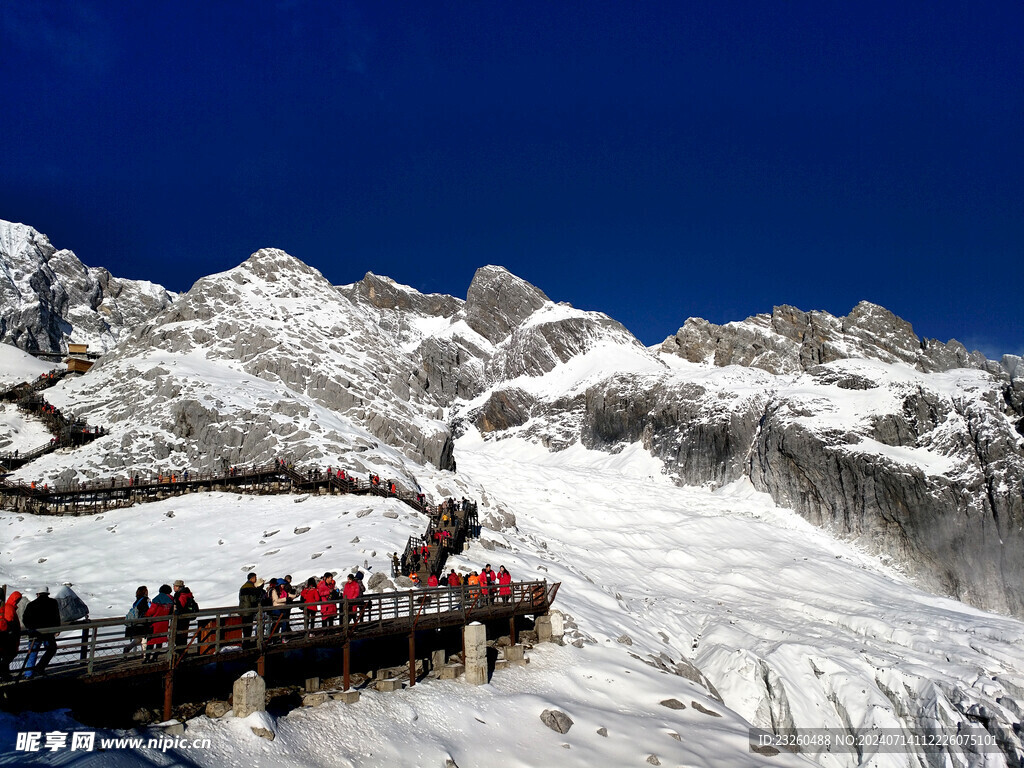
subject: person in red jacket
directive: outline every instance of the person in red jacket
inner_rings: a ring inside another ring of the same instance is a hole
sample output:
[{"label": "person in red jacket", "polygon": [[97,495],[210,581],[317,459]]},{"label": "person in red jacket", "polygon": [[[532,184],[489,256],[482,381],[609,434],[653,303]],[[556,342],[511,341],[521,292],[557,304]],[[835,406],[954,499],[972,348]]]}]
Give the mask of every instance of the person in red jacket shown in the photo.
[{"label": "person in red jacket", "polygon": [[321,598],[317,588],[317,583],[315,577],[310,577],[307,581],[305,586],[300,593],[300,600],[304,605],[302,611],[304,626],[307,636],[309,632],[314,626],[318,609],[314,604],[320,602]]},{"label": "person in red jacket", "polygon": [[510,585],[512,578],[510,574],[503,565],[500,565],[497,577],[498,584],[501,585],[499,589],[499,594],[503,602],[507,603],[510,601],[511,591]]},{"label": "person in red jacket", "polygon": [[17,604],[22,594],[18,591],[13,591],[0,611],[0,679],[8,680],[10,676],[9,666],[17,654],[19,647],[21,632],[20,622],[17,612]]},{"label": "person in red jacket", "polygon": [[[332,574],[326,571],[323,578],[317,585],[317,589],[320,601],[332,600],[337,598],[336,584]],[[320,607],[322,626],[333,626],[335,618],[338,612],[338,607],[336,603],[326,603]]]},{"label": "person in red jacket", "polygon": [[428,578],[427,583],[427,587],[437,587],[439,583],[438,578],[436,574],[432,572]]},{"label": "person in red jacket", "polygon": [[[156,661],[160,646],[167,642],[167,635],[169,620],[165,620],[152,623],[151,635],[146,640],[146,653],[143,662],[151,662]],[[155,597],[146,613],[146,617],[159,617],[168,616],[173,612],[174,602],[171,597],[172,589],[171,585],[164,584],[159,589],[159,594]]]},{"label": "person in red jacket", "polygon": [[349,574],[343,589],[343,594],[345,598],[349,603],[349,607],[351,619],[354,623],[358,621],[358,617],[361,607],[361,603],[359,600],[361,592],[359,584],[356,580],[354,574]]}]

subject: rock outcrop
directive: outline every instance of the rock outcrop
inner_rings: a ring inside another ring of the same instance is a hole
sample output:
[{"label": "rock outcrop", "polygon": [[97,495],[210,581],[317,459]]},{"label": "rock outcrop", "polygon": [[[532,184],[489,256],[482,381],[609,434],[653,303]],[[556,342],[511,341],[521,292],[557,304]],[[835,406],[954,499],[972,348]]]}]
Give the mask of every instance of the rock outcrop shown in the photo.
[{"label": "rock outcrop", "polygon": [[0,342],[9,343],[30,352],[66,353],[68,343],[85,343],[96,351],[108,351],[134,327],[154,316],[171,304],[175,296],[153,283],[115,278],[106,269],[85,267],[72,251],[55,249],[46,236],[25,225],[0,221]]}]

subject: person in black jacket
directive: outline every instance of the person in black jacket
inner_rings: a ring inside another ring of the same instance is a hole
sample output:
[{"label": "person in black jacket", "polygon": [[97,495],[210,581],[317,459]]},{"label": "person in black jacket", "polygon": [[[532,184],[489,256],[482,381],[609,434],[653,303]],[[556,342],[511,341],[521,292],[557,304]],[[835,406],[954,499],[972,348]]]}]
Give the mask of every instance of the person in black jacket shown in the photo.
[{"label": "person in black jacket", "polygon": [[[48,588],[44,587],[37,593],[37,597],[26,606],[23,616],[22,623],[30,639],[29,648],[24,677],[28,678],[42,674],[56,652],[56,633],[39,631],[60,626],[61,622],[58,602],[50,597]],[[39,651],[43,650],[42,658],[39,658]]]},{"label": "person in black jacket", "polygon": [[250,572],[247,577],[247,581],[242,585],[239,591],[239,608],[243,610],[242,621],[242,632],[245,644],[250,644],[255,613],[246,609],[254,609],[260,607],[265,593],[262,588],[264,583],[262,579],[258,579],[256,572]]}]

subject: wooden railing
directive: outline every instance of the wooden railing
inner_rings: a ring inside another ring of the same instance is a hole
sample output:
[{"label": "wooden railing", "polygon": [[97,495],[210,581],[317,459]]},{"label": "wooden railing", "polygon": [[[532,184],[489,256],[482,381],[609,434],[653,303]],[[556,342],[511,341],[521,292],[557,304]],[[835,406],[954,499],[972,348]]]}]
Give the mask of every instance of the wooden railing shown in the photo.
[{"label": "wooden railing", "polygon": [[[430,588],[365,595],[357,600],[338,599],[309,603],[293,602],[282,608],[266,606],[250,609],[224,607],[201,610],[195,613],[143,618],[130,622],[123,618],[100,619],[41,629],[39,635],[56,634],[56,653],[43,674],[47,677],[119,677],[154,671],[174,670],[181,665],[199,664],[230,658],[234,652],[262,655],[296,648],[338,645],[361,639],[406,634],[417,630],[467,624],[471,621],[547,613],[560,585],[538,580],[503,585]],[[28,633],[23,633],[20,649],[11,666],[11,672],[23,671],[31,640]],[[141,632],[142,645],[125,652],[130,642],[128,627]],[[333,624],[324,624],[323,607],[335,610]],[[167,623],[167,632],[153,636],[153,625]],[[143,661],[144,652],[155,654],[154,662]],[[311,622],[304,619],[310,607],[316,610]],[[151,644],[162,637],[167,639],[159,644]]]}]

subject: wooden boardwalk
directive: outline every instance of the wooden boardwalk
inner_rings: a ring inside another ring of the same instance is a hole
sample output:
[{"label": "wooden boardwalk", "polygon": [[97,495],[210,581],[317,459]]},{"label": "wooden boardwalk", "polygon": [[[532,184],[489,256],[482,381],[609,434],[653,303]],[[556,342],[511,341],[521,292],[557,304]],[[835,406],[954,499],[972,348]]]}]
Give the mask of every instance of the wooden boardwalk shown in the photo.
[{"label": "wooden boardwalk", "polygon": [[[166,634],[151,638],[168,640],[149,649],[157,652],[156,661],[145,663],[141,647],[125,654],[127,621],[123,618],[102,619],[43,629],[44,634],[56,633],[56,653],[43,675],[0,684],[0,693],[8,702],[31,695],[31,688],[45,685],[50,705],[59,708],[62,686],[137,679],[139,683],[163,685],[164,719],[170,719],[174,685],[194,675],[202,675],[209,665],[227,661],[247,663],[263,675],[269,657],[316,648],[339,648],[343,655],[343,689],[350,688],[350,655],[353,642],[389,637],[409,637],[409,685],[416,684],[415,634],[420,631],[465,626],[472,622],[508,621],[511,640],[516,641],[516,617],[544,615],[549,611],[560,585],[539,581],[507,584],[508,595],[500,595],[500,586],[478,587],[431,588],[366,595],[355,601],[341,599],[310,604],[292,604],[284,611],[266,607],[244,610],[234,607],[203,609],[193,614],[141,619],[133,625],[147,627],[169,621]],[[23,637],[18,654],[11,666],[12,673],[23,669],[28,651],[28,639]],[[334,623],[324,625],[321,607],[330,605],[337,611]],[[307,608],[317,609],[309,626],[303,616]]]}]

